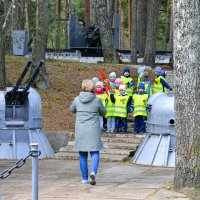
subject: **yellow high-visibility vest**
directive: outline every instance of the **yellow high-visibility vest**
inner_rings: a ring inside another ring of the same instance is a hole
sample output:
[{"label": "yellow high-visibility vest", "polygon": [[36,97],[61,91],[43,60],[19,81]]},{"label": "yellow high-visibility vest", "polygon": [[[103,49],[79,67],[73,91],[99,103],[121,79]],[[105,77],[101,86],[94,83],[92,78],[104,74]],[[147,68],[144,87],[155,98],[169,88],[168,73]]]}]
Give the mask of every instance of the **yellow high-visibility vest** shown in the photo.
[{"label": "yellow high-visibility vest", "polygon": [[[108,96],[108,102],[106,106],[106,118],[109,117],[110,117],[114,116],[115,108],[115,103],[112,103],[110,96]],[[114,96],[116,96],[115,94]]]},{"label": "yellow high-visibility vest", "polygon": [[115,99],[115,109],[114,116],[119,117],[123,117],[124,119],[127,115],[127,105],[129,98],[129,96],[127,95],[125,96],[116,96]]},{"label": "yellow high-visibility vest", "polygon": [[118,95],[119,94],[119,90],[115,89],[115,95]]},{"label": "yellow high-visibility vest", "polygon": [[145,91],[146,93],[148,87],[150,90],[150,98],[152,95],[152,88],[150,84],[146,83],[145,86],[144,92]]},{"label": "yellow high-visibility vest", "polygon": [[101,101],[104,107],[106,106],[106,101],[107,97],[108,97],[106,93],[102,93],[104,94],[98,94],[96,95]]},{"label": "yellow high-visibility vest", "polygon": [[[123,82],[125,86],[126,84],[126,88],[128,83],[129,83],[133,81],[133,79],[131,77],[127,78],[123,76],[121,76],[121,78],[123,81]],[[127,88],[126,89],[126,93],[127,91],[128,96],[132,96],[133,94],[133,86],[130,86],[132,87]]]},{"label": "yellow high-visibility vest", "polygon": [[143,73],[140,73],[138,76],[137,82],[137,86],[140,84]]},{"label": "yellow high-visibility vest", "polygon": [[133,96],[134,104],[134,108],[133,117],[135,117],[139,115],[140,116],[147,116],[146,106],[147,104],[148,99],[148,95],[146,94],[138,95],[140,94],[134,94]]},{"label": "yellow high-visibility vest", "polygon": [[162,76],[160,76],[156,78],[155,81],[153,91],[153,93],[161,92],[165,92],[169,90],[165,87],[162,86],[164,85],[162,85],[160,80],[163,79],[165,81],[166,81],[164,77]]}]

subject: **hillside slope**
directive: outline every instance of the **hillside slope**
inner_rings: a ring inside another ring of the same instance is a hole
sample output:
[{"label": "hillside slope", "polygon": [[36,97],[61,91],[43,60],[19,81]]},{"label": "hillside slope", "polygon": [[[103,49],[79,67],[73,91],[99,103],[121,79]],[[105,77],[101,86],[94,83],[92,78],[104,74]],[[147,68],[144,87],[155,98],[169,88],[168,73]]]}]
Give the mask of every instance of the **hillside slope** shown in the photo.
[{"label": "hillside slope", "polygon": [[[82,80],[96,76],[99,77],[99,70],[102,69],[106,74],[108,76],[110,72],[115,71],[119,77],[121,75],[125,66],[131,66],[129,65],[115,65],[104,63],[92,64],[75,62],[63,61],[48,60],[46,64],[47,72],[48,72],[51,84],[51,88],[46,91],[37,90],[41,96],[42,100],[43,110],[42,109],[43,117],[43,129],[50,131],[56,131],[73,130],[74,128],[75,115],[69,113],[68,111],[69,107],[75,96],[79,94],[81,88],[81,84]],[[21,72],[23,67],[25,66],[28,59],[23,57],[11,56],[6,56],[6,74],[8,82],[8,86],[14,85]],[[131,69],[131,76],[136,84],[137,80],[137,69],[132,66]],[[25,78],[25,81],[27,81],[28,74]]]}]

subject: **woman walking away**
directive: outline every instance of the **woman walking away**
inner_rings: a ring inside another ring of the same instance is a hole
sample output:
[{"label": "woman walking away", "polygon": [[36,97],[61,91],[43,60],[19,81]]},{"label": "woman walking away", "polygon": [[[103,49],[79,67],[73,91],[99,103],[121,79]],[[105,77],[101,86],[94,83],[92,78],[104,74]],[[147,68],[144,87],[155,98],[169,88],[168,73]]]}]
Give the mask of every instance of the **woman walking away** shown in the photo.
[{"label": "woman walking away", "polygon": [[76,113],[75,136],[74,150],[80,151],[79,152],[80,169],[82,176],[82,183],[88,183],[88,153],[89,151],[91,156],[90,177],[90,184],[95,186],[96,182],[95,178],[97,173],[99,162],[99,152],[102,146],[101,139],[101,130],[99,116],[105,116],[106,111],[100,99],[94,94],[95,84],[92,80],[84,80],[82,83],[82,92],[80,92],[79,96],[75,97],[73,102],[69,109],[71,113]]}]

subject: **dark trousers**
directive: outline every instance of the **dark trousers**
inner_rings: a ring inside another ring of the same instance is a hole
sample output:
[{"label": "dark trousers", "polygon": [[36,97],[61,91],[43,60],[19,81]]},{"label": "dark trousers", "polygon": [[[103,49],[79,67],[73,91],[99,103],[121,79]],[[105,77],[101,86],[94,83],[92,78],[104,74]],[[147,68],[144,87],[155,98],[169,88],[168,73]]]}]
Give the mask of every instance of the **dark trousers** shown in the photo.
[{"label": "dark trousers", "polygon": [[144,116],[136,116],[135,119],[134,132],[137,133],[141,132],[144,133],[146,132],[146,119],[148,119]]},{"label": "dark trousers", "polygon": [[116,127],[116,130],[119,134],[119,130],[122,126],[123,128],[123,132],[125,132],[126,134],[127,130],[127,118],[117,117],[116,118],[116,125],[115,123]]}]

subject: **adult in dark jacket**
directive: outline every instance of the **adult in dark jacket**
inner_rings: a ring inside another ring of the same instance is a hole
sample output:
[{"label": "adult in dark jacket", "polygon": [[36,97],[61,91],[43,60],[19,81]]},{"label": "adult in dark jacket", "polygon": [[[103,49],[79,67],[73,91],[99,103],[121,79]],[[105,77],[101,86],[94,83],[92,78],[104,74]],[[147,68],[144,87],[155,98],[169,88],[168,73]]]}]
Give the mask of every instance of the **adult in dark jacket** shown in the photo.
[{"label": "adult in dark jacket", "polygon": [[90,184],[95,186],[96,182],[95,177],[97,173],[99,162],[99,152],[102,146],[101,139],[101,130],[99,116],[105,116],[106,111],[100,99],[94,94],[95,84],[92,80],[84,80],[82,83],[82,91],[74,100],[72,104],[69,109],[71,113],[76,113],[75,133],[75,137],[74,150],[80,151],[79,152],[80,168],[82,176],[82,183],[88,183],[88,153],[89,151],[91,156],[90,177]]}]

